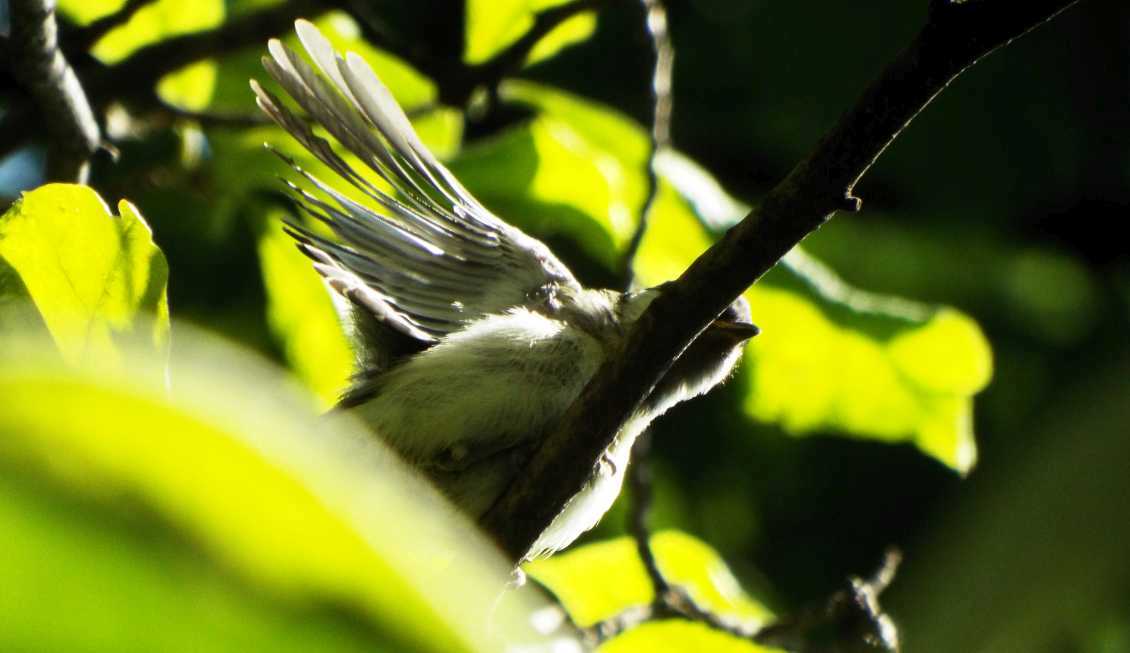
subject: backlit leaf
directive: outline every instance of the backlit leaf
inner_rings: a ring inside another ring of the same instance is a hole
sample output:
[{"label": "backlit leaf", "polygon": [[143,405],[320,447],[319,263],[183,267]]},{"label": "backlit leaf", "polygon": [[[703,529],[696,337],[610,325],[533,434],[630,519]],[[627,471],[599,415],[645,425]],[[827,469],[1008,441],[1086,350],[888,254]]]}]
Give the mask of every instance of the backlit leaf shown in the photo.
[{"label": "backlit leaf", "polygon": [[[976,461],[976,449],[972,428],[972,397],[990,381],[992,366],[991,351],[982,333],[970,318],[953,309],[868,293],[845,284],[833,272],[798,248],[744,294],[763,333],[748,345],[742,371],[751,381],[744,408],[753,418],[776,423],[795,435],[830,431],[890,442],[909,441],[955,470],[966,472]],[[660,161],[664,178],[679,191],[664,184],[637,262],[637,275],[648,286],[674,278],[713,241],[704,223],[720,229],[740,218],[747,210],[723,192],[716,182],[686,159],[672,155]]]},{"label": "backlit leaf", "polygon": [[506,565],[476,530],[351,420],[318,417],[308,396],[281,382],[276,372],[236,350],[178,327],[171,392],[149,381],[144,368],[164,365],[144,351],[122,351],[128,365],[118,368],[68,367],[28,342],[10,336],[0,340],[0,537],[0,650],[169,651],[374,651],[491,651],[499,649],[498,637],[542,651],[524,624],[530,601],[512,601],[514,612],[488,612],[506,577]]},{"label": "backlit leaf", "polygon": [[[482,63],[492,58],[519,39],[533,26],[535,14],[540,11],[564,4],[569,0],[467,0],[466,7],[464,61],[473,64]],[[529,64],[551,57],[563,48],[588,38],[595,30],[596,18],[591,10],[574,16],[564,21],[540,39],[531,51],[525,63]]]},{"label": "backlit leaf", "polygon": [[[633,539],[625,537],[575,548],[550,558],[529,563],[524,569],[554,593],[579,625],[586,626],[613,616],[627,608],[649,604],[654,598],[653,588],[640,560]],[[677,531],[665,531],[652,535],[652,546],[661,571],[670,582],[685,588],[701,606],[753,629],[773,617],[767,609],[746,595],[725,563],[712,548],[691,536]]]},{"label": "backlit leaf", "polygon": [[83,364],[97,358],[108,362],[118,358],[118,349],[126,339],[144,339],[159,353],[168,350],[169,321],[166,291],[168,268],[162,252],[153,242],[151,231],[133,205],[125,201],[119,202],[119,217],[112,214],[99,196],[89,187],[52,183],[24,194],[0,219],[0,277],[9,279],[0,283],[7,305],[21,298],[33,304],[66,361]]}]

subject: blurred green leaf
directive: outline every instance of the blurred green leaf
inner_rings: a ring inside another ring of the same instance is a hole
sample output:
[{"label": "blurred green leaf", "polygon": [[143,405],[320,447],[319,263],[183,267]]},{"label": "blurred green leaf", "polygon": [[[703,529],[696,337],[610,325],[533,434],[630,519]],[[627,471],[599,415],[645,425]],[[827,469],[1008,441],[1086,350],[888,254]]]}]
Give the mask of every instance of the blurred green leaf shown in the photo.
[{"label": "blurred green leaf", "polygon": [[110,14],[118,10],[125,4],[126,0],[58,0],[56,6],[58,11],[77,24],[85,25],[97,19]]},{"label": "blurred green leaf", "polygon": [[450,164],[454,173],[480,200],[506,220],[541,238],[567,237],[581,246],[589,256],[613,270],[617,264],[620,252],[633,235],[637,214],[645,198],[648,139],[642,128],[615,111],[558,90],[526,82],[508,82],[501,91],[506,100],[528,104],[539,112],[533,120],[485,141],[469,146]]},{"label": "blurred green leaf", "polygon": [[353,367],[353,356],[330,295],[308,258],[297,251],[293,239],[281,229],[282,213],[272,212],[269,216],[269,224],[259,241],[259,254],[268,301],[267,312],[270,326],[275,336],[282,344],[288,363],[305,385],[321,399],[325,407],[332,406],[344,390]]},{"label": "blurred green leaf", "polygon": [[614,638],[599,648],[600,653],[682,653],[688,651],[708,651],[712,653],[762,653],[779,650],[767,648],[713,629],[703,624],[677,620],[644,623]]},{"label": "blurred green leaf", "polygon": [[[794,434],[832,431],[885,441],[908,441],[957,471],[968,472],[977,458],[972,426],[972,397],[990,381],[992,367],[991,350],[974,321],[954,310],[865,292],[845,284],[833,272],[797,248],[745,294],[763,334],[750,343],[742,370],[752,383],[744,405],[748,414],[760,420],[777,423]],[[659,162],[663,180],[651,224],[637,259],[636,271],[643,284],[652,285],[674,278],[713,241],[703,223],[721,229],[747,212],[704,172],[685,158],[670,154]]]},{"label": "blurred green leaf", "polygon": [[[464,61],[471,64],[478,64],[487,61],[515,42],[533,26],[535,14],[543,10],[564,4],[569,0],[467,0],[466,4]],[[529,64],[551,57],[563,48],[588,38],[595,30],[596,18],[591,10],[575,15],[560,24],[539,40],[525,62]]]},{"label": "blurred green leaf", "polygon": [[[541,583],[548,587],[569,612],[575,622],[583,627],[613,616],[627,608],[649,604],[654,598],[653,588],[638,556],[634,540],[625,537],[579,547],[550,558],[529,563],[525,569]],[[669,581],[686,589],[699,605],[725,617],[734,619],[751,628],[756,628],[773,617],[770,611],[746,595],[725,563],[712,548],[691,536],[677,531],[665,531],[652,535],[652,545],[659,567]]]},{"label": "blurred green leaf", "polygon": [[278,374],[233,348],[194,335],[180,325],[171,395],[139,371],[163,364],[144,352],[126,351],[126,368],[69,368],[31,344],[10,337],[0,340],[0,559],[0,649],[113,651],[368,650],[457,651],[499,649],[499,640],[535,643],[525,625],[531,603],[519,600],[509,612],[488,613],[507,576],[505,563],[475,529],[350,419],[317,417],[308,397],[281,383]]},{"label": "blurred green leaf", "polygon": [[[92,54],[104,63],[112,64],[122,60],[140,48],[173,36],[214,28],[222,23],[225,15],[224,0],[196,0],[192,2],[182,2],[178,0],[159,0],[135,12],[129,21],[109,32],[93,46]],[[165,101],[190,109],[204,109],[210,99],[216,76],[216,64],[210,61],[202,61],[166,76],[158,84],[158,92]],[[59,9],[81,25],[115,11],[124,3],[120,1],[60,0]]]},{"label": "blurred green leaf", "polygon": [[142,337],[163,356],[168,348],[169,322],[166,288],[169,270],[161,250],[154,244],[150,229],[133,205],[123,200],[119,205],[120,216],[113,215],[99,196],[89,187],[52,183],[25,194],[0,219],[0,279],[7,277],[0,285],[8,303],[20,298],[32,302],[66,360],[72,363],[117,360],[119,348],[126,339]]}]

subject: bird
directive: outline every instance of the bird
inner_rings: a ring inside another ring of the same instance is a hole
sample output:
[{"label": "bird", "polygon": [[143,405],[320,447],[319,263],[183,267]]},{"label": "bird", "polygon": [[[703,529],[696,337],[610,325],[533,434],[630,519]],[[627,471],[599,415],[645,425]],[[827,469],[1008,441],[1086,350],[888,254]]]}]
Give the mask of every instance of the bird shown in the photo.
[{"label": "bird", "polygon": [[[369,64],[356,53],[339,54],[314,24],[300,18],[294,27],[308,61],[278,39],[269,40],[263,68],[307,115],[302,118],[253,78],[250,83],[259,108],[335,174],[335,181],[357,188],[365,199],[360,202],[277,151],[303,185],[284,179],[299,209],[329,229],[316,229],[291,215],[284,227],[347,312],[346,324],[357,354],[357,372],[334,410],[353,413],[398,456],[430,480],[470,519],[482,518],[522,470],[539,445],[608,357],[616,354],[639,318],[665,285],[625,292],[583,287],[568,268],[543,243],[501,219],[479,202],[420,140],[405,113]],[[673,364],[596,462],[583,489],[569,501],[523,557],[527,561],[559,551],[597,524],[621,491],[633,443],[652,421],[675,404],[707,392],[732,374],[747,339],[759,333],[740,297],[716,318]],[[313,128],[316,123],[369,170],[358,170]]]}]

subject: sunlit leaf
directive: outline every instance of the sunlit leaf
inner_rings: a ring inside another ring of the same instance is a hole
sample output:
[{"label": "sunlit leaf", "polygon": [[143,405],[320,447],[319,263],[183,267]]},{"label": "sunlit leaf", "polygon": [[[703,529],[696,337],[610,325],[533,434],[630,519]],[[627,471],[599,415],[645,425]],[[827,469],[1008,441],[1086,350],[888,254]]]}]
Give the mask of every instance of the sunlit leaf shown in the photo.
[{"label": "sunlit leaf", "polygon": [[527,57],[526,64],[530,65],[550,58],[566,47],[586,40],[594,33],[597,23],[597,19],[594,13],[588,12],[573,16],[561,23],[539,40]]},{"label": "sunlit leaf", "polygon": [[[159,0],[135,12],[129,21],[111,31],[94,46],[93,54],[105,63],[112,64],[123,59],[139,48],[162,40],[169,37],[209,29],[220,24],[224,17],[224,3],[219,0],[205,0],[187,3],[170,0]],[[85,0],[81,2],[61,2],[61,8],[68,8],[71,4],[80,5],[85,4]]]},{"label": "sunlit leaf", "polygon": [[58,11],[77,24],[85,25],[97,19],[110,14],[118,10],[125,4],[126,0],[58,0],[56,6]]},{"label": "sunlit leaf", "polygon": [[[222,23],[225,15],[224,1],[220,0],[196,0],[192,2],[182,2],[178,0],[159,0],[139,10],[124,24],[111,31],[94,45],[91,53],[105,64],[114,64],[140,48],[170,37],[213,28]],[[166,76],[160,80],[157,91],[165,101],[191,109],[199,109],[206,106],[211,95],[216,75],[215,62],[203,61]],[[84,23],[117,10],[123,2],[90,2],[86,0],[61,0],[59,9],[79,22]]]},{"label": "sunlit leaf", "polygon": [[[525,569],[555,594],[578,625],[586,626],[611,617],[630,607],[650,604],[654,597],[653,588],[640,560],[633,540],[626,537],[579,547],[550,558],[529,563]],[[755,628],[773,617],[767,609],[746,595],[725,563],[712,548],[689,535],[674,530],[653,534],[652,544],[660,569],[671,583],[684,587],[701,606],[750,628]]]},{"label": "sunlit leaf", "polygon": [[[774,422],[795,434],[831,431],[890,442],[911,441],[927,453],[960,472],[968,471],[977,459],[972,427],[972,397],[990,381],[992,367],[990,347],[974,322],[956,310],[872,294],[852,287],[798,248],[745,294],[763,334],[750,343],[742,371],[752,382],[744,405],[748,413],[759,420]],[[745,208],[725,194],[709,176],[686,159],[672,155],[660,161],[665,180],[637,264],[637,274],[648,286],[676,277],[713,240],[703,223],[720,228],[745,214]]]},{"label": "sunlit leaf", "polygon": [[268,218],[272,221],[259,240],[259,253],[268,300],[268,320],[273,333],[282,344],[287,361],[298,376],[328,407],[334,403],[346,386],[353,364],[353,356],[327,289],[307,258],[296,249],[293,239],[281,230],[282,216],[276,212]]},{"label": "sunlit leaf", "polygon": [[476,196],[504,219],[542,238],[566,236],[581,246],[591,257],[611,268],[618,262],[619,253],[630,239],[646,192],[647,137],[642,128],[613,110],[554,89],[533,84],[513,82],[503,86],[503,98],[527,104],[539,111],[532,121],[509,130],[492,139],[466,148],[452,163],[453,171]]},{"label": "sunlit leaf", "polygon": [[66,360],[81,364],[94,359],[115,360],[123,340],[141,338],[147,340],[152,348],[164,353],[168,346],[169,323],[166,289],[168,269],[164,256],[153,241],[151,231],[133,205],[123,200],[118,206],[120,217],[112,214],[97,193],[88,187],[53,183],[25,194],[0,219],[0,280],[0,288],[7,304],[24,298],[33,304]]},{"label": "sunlit leaf", "polygon": [[763,647],[746,640],[719,631],[702,624],[679,620],[647,622],[612,639],[598,649],[602,653],[681,653],[687,651],[701,651],[713,653],[764,653],[777,650]]},{"label": "sunlit leaf", "polygon": [[[467,0],[466,5],[464,60],[472,64],[482,63],[492,58],[519,39],[533,26],[535,14],[540,11],[564,4],[569,0]],[[590,10],[571,17],[557,26],[539,40],[527,58],[527,64],[551,57],[563,48],[588,38],[595,31],[596,17]]]},{"label": "sunlit leaf", "polygon": [[161,363],[131,349],[126,369],[66,367],[24,341],[0,339],[0,533],[0,650],[168,651],[338,651],[494,651],[500,636],[539,649],[523,624],[530,602],[512,602],[516,612],[488,612],[507,575],[505,564],[467,522],[350,420],[318,417],[309,398],[280,382],[278,374],[234,349],[181,330],[174,356],[172,394],[139,371]]}]

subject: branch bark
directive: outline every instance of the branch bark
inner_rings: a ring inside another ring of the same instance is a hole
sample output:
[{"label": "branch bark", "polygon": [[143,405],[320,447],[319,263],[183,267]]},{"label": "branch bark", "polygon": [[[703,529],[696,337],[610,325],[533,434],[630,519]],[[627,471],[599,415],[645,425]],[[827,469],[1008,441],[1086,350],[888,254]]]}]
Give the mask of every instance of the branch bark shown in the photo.
[{"label": "branch bark", "polygon": [[[9,3],[11,35],[6,46],[11,75],[29,94],[37,108],[36,118],[48,134],[48,178],[52,180],[86,182],[89,170],[89,159],[99,146],[100,131],[89,102],[81,84],[59,47],[53,0],[13,0]],[[30,116],[29,111],[20,114]]]},{"label": "branch bark", "polygon": [[[229,21],[214,29],[177,36],[140,48],[125,59],[111,66],[93,66],[84,71],[86,95],[89,99],[88,107],[104,108],[109,102],[123,100],[162,110],[161,103],[155,101],[154,85],[164,76],[199,60],[232,52],[250,46],[260,47],[267,38],[292,31],[294,20],[300,17],[315,18],[335,7],[332,3],[315,0],[289,0],[278,5]],[[0,158],[34,135],[38,116],[21,103],[16,103],[0,123]],[[51,0],[18,0],[13,6],[22,2],[45,3]],[[15,15],[13,11],[13,32],[15,27]]]},{"label": "branch bark", "polygon": [[524,470],[480,522],[483,528],[516,563],[571,497],[582,488],[594,463],[611,442],[622,425],[675,360],[716,315],[798,243],[838,210],[857,210],[861,202],[851,194],[856,183],[912,119],[959,74],[985,55],[1073,5],[1078,0],[1030,0],[1021,4],[999,0],[933,0],[925,26],[812,151],[745,218],[697,260],[655,300],[640,319],[621,352],[609,358]]}]

